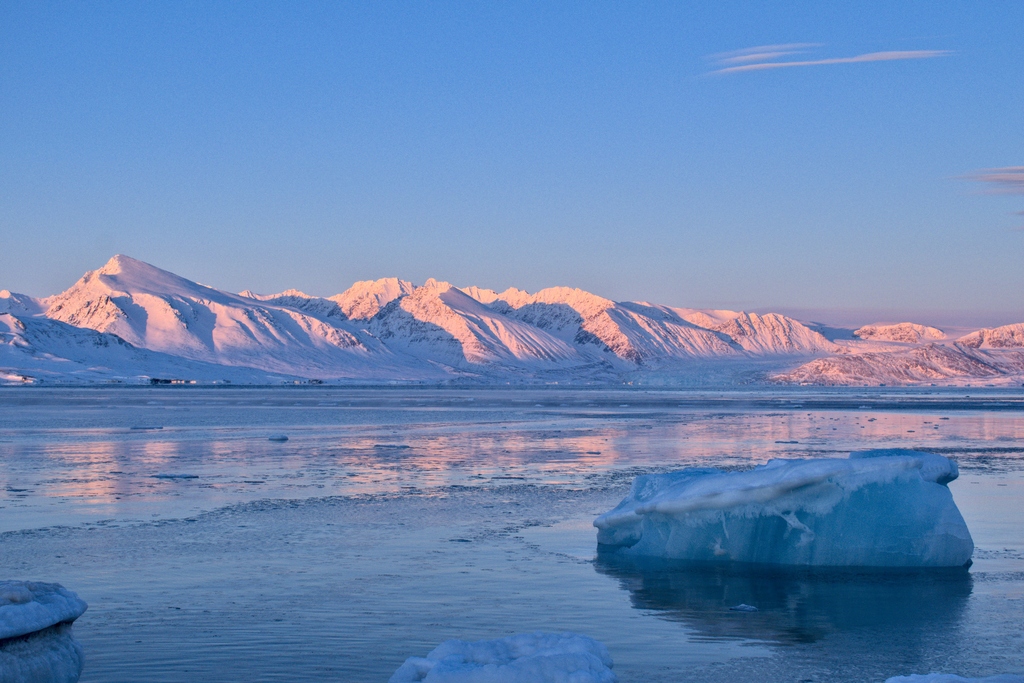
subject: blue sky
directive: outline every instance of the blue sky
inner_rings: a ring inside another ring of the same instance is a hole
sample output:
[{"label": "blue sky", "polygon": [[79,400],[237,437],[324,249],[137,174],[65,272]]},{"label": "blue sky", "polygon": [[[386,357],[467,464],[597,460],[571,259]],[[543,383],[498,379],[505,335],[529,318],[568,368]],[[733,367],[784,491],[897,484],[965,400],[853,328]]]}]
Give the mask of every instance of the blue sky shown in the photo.
[{"label": "blue sky", "polygon": [[1024,181],[1014,169],[1024,164],[1024,2],[793,3],[469,3],[62,3],[0,3],[0,287],[37,295],[52,294],[120,252],[223,289],[271,292],[291,287],[326,296],[357,280],[395,275],[418,282],[430,277],[494,288],[575,285],[619,300],[638,299],[683,306],[782,310],[840,322],[915,317],[943,323],[988,324],[1024,320]]}]

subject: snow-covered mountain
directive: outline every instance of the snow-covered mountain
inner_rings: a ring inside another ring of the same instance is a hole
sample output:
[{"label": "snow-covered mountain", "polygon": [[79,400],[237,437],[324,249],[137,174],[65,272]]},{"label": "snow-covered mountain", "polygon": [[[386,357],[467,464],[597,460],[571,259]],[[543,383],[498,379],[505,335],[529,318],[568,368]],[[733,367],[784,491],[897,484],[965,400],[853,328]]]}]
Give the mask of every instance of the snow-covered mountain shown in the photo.
[{"label": "snow-covered mountain", "polygon": [[379,341],[359,328],[347,326],[337,304],[291,292],[279,296],[258,298],[231,294],[195,283],[132,258],[118,255],[98,270],[89,272],[64,293],[38,301],[46,318],[113,335],[136,347],[210,364],[245,367],[289,376],[358,379],[425,379],[444,376],[436,371],[390,353]]},{"label": "snow-covered mountain", "polygon": [[420,286],[395,278],[357,282],[340,294],[319,298],[294,289],[266,296],[247,291],[234,294],[203,285],[120,254],[61,293],[41,300],[0,290],[0,381],[139,381],[166,377],[256,383],[307,379],[356,382],[541,381],[598,382],[647,381],[682,383],[757,381],[826,384],[957,382],[982,379],[1005,383],[1024,377],[1024,324],[977,331],[952,341],[939,329],[913,323],[870,325],[827,338],[818,330],[834,329],[777,314],[679,308],[643,302],[616,302],[576,288],[552,287],[533,294],[514,288],[502,292],[429,280]]},{"label": "snow-covered mountain", "polygon": [[853,332],[854,336],[864,340],[886,341],[904,343],[918,343],[946,339],[946,334],[938,328],[907,322],[892,324],[876,324],[863,326]]},{"label": "snow-covered mountain", "polygon": [[136,347],[115,335],[77,327],[41,316],[17,316],[3,312],[0,316],[0,383],[20,383],[32,381],[62,381],[83,382],[132,381],[142,377],[179,378],[205,382],[264,383],[294,379],[290,376],[264,372],[251,368],[226,366],[199,362]]}]

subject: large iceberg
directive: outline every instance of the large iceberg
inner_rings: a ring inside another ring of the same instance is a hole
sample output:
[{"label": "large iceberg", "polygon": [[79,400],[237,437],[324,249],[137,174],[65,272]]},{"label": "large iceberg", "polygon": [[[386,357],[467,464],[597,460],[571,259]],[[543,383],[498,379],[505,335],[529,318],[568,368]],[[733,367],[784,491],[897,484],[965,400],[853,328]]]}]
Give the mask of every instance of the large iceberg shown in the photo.
[{"label": "large iceberg", "polygon": [[595,519],[601,550],[628,556],[653,557],[702,562],[728,562],[831,567],[962,567],[969,564],[975,544],[946,484],[958,477],[957,464],[942,456],[915,451],[892,449],[853,453],[846,459],[774,460],[748,471],[728,472],[715,469],[693,469],[636,477],[629,493],[617,507]]},{"label": "large iceberg", "polygon": [[592,638],[570,632],[549,633],[539,631],[493,640],[475,641],[449,640],[442,643],[425,657],[411,657],[389,678],[389,683],[614,683],[618,680],[612,670],[612,660],[606,647]]},{"label": "large iceberg", "polygon": [[82,648],[73,637],[71,625],[86,609],[87,605],[74,593],[57,584],[36,582],[6,581],[0,583],[0,683],[26,683],[40,681],[55,683],[72,683],[79,679],[83,664]]}]

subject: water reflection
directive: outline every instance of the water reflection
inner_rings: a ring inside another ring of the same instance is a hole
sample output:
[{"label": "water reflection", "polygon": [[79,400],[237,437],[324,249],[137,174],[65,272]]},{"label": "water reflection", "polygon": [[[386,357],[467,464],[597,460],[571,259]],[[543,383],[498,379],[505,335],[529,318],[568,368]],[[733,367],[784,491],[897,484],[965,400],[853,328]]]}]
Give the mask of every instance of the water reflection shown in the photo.
[{"label": "water reflection", "polygon": [[[632,605],[636,609],[653,611],[663,619],[681,622],[695,631],[699,640],[750,639],[781,645],[813,643],[833,633],[867,630],[898,633],[906,646],[934,647],[936,634],[955,630],[963,618],[972,589],[972,577],[964,569],[896,572],[872,570],[810,570],[721,565],[697,565],[661,560],[624,558],[613,553],[599,553],[595,570],[620,582],[620,586],[629,592]],[[729,608],[743,604],[757,607],[757,612],[738,612]]]}]

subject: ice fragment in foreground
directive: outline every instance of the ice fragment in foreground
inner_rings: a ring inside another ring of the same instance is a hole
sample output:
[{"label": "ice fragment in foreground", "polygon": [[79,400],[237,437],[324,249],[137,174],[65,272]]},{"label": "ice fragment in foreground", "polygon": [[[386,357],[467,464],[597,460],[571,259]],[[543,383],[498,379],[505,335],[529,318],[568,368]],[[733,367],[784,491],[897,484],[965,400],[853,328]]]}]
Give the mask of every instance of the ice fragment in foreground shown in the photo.
[{"label": "ice fragment in foreground", "polygon": [[56,584],[34,582],[0,581],[0,683],[26,683],[40,681],[56,683],[72,683],[78,680],[82,670],[83,658],[81,647],[73,637],[70,624],[86,610],[87,606],[76,594]]},{"label": "ice fragment in foreground", "polygon": [[887,679],[885,683],[1024,683],[1024,676],[1019,675],[1005,674],[981,678],[966,678],[952,674],[936,673],[931,673],[926,675],[918,675],[898,676]]},{"label": "ice fragment in foreground", "polygon": [[547,633],[538,631],[499,639],[471,642],[459,640],[446,640],[424,658],[411,657],[389,678],[389,683],[614,683],[618,680],[612,670],[612,660],[606,647],[594,639],[574,633]]},{"label": "ice fragment in foreground", "polygon": [[693,469],[636,477],[628,495],[617,507],[594,520],[601,549],[626,555],[715,562],[725,561],[810,566],[912,567],[961,567],[969,562],[975,544],[946,484],[958,477],[957,464],[939,455],[894,449],[854,453],[847,459],[774,460],[748,471],[729,472],[713,469]]}]

